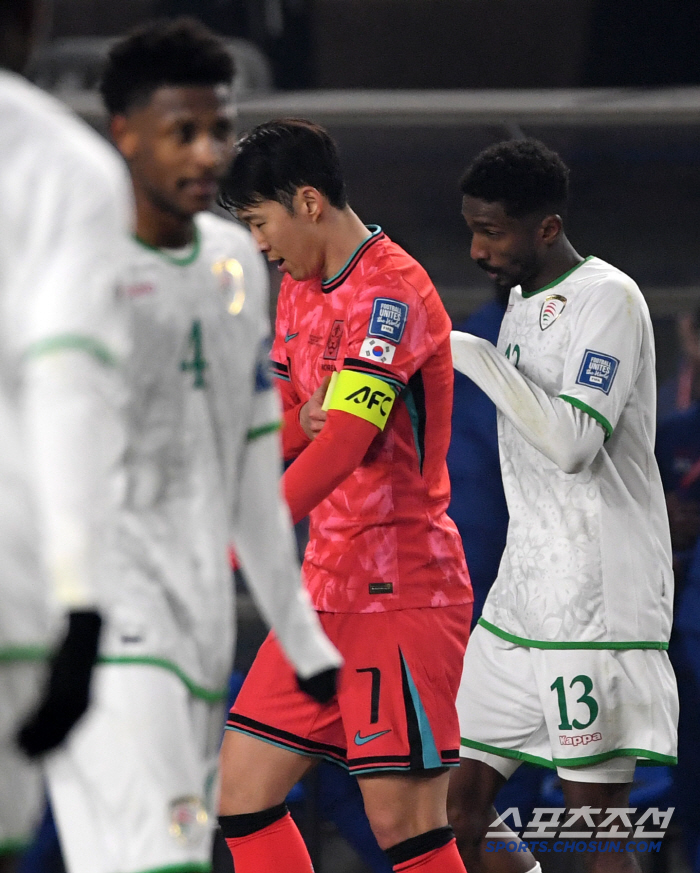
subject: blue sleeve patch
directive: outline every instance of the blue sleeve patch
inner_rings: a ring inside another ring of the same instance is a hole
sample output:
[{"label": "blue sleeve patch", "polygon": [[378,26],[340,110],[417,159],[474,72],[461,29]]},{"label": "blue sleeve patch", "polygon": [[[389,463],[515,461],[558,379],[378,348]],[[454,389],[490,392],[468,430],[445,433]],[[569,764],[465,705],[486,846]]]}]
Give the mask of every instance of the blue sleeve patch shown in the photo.
[{"label": "blue sleeve patch", "polygon": [[587,349],[585,352],[576,382],[587,387],[598,389],[607,395],[610,391],[619,365],[619,360],[615,357]]},{"label": "blue sleeve patch", "polygon": [[387,298],[375,298],[367,336],[383,339],[395,344],[399,343],[402,337],[407,320],[409,308],[406,303]]},{"label": "blue sleeve patch", "polygon": [[262,341],[259,347],[255,368],[255,392],[258,393],[272,389],[272,380],[271,363],[269,355],[271,347],[271,342],[269,337]]}]

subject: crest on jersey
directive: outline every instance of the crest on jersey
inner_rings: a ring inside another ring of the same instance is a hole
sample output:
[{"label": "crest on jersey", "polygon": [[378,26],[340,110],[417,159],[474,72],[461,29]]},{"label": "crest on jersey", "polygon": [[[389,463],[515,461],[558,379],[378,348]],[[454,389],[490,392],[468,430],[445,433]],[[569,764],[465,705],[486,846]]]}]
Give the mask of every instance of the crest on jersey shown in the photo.
[{"label": "crest on jersey", "polygon": [[549,295],[545,298],[540,311],[540,317],[539,322],[541,330],[545,330],[553,324],[563,311],[567,302],[567,298],[557,294]]},{"label": "crest on jersey", "polygon": [[336,360],[338,355],[343,334],[344,324],[344,320],[335,320],[329,334],[323,358],[329,360]]},{"label": "crest on jersey", "polygon": [[232,315],[238,315],[242,310],[245,300],[245,288],[243,268],[238,260],[233,257],[215,262],[212,266],[212,271],[219,280],[219,289],[225,300],[228,312]]},{"label": "crest on jersey", "polygon": [[173,800],[169,806],[170,818],[169,831],[171,836],[180,844],[184,846],[197,846],[209,835],[210,827],[210,819],[202,798],[195,796],[185,796]]}]

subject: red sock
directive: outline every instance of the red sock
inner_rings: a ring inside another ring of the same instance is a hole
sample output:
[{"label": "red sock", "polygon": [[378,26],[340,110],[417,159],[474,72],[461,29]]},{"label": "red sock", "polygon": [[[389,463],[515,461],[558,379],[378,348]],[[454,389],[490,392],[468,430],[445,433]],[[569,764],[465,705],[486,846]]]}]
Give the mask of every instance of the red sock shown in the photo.
[{"label": "red sock", "polygon": [[397,873],[413,873],[413,871],[420,871],[420,873],[466,873],[464,865],[458,852],[454,837],[450,842],[443,846],[394,865],[393,870]]},{"label": "red sock", "polygon": [[271,824],[246,836],[234,837],[224,837],[232,855],[236,873],[278,873],[283,870],[287,873],[314,873],[311,860],[302,837],[295,823],[288,812],[284,816]]}]

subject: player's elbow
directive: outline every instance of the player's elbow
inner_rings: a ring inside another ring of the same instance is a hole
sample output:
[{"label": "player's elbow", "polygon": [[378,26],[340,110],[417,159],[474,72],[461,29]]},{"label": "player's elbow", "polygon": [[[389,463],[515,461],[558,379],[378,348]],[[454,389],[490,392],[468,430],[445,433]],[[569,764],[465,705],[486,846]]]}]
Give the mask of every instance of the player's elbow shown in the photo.
[{"label": "player's elbow", "polygon": [[561,440],[551,458],[554,462],[565,474],[577,474],[591,465],[600,448],[598,441],[585,440],[566,443]]}]

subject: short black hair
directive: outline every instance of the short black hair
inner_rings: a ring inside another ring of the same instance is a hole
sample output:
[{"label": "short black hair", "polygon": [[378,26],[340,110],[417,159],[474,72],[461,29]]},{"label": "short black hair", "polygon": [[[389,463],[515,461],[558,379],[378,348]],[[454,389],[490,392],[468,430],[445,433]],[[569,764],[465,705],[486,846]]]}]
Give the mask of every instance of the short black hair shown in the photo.
[{"label": "short black hair", "polygon": [[489,147],[479,154],[465,172],[460,182],[461,194],[490,202],[500,202],[508,215],[517,218],[532,214],[555,212],[565,215],[568,198],[569,170],[559,155],[534,138],[501,141]]},{"label": "short black hair", "polygon": [[200,22],[192,18],[181,17],[173,20],[166,19],[154,21],[136,29],[111,49],[102,78],[100,89],[106,108],[111,115],[123,114],[135,107],[147,104],[154,92],[163,85],[176,87],[230,85],[234,75],[234,62],[224,42]]},{"label": "short black hair", "polygon": [[225,208],[235,211],[268,200],[279,202],[291,213],[294,194],[301,187],[308,185],[317,189],[335,208],[342,209],[348,204],[347,195],[336,144],[327,132],[317,124],[303,119],[286,118],[259,125],[240,139],[237,145],[235,158],[221,187],[220,202]]}]

